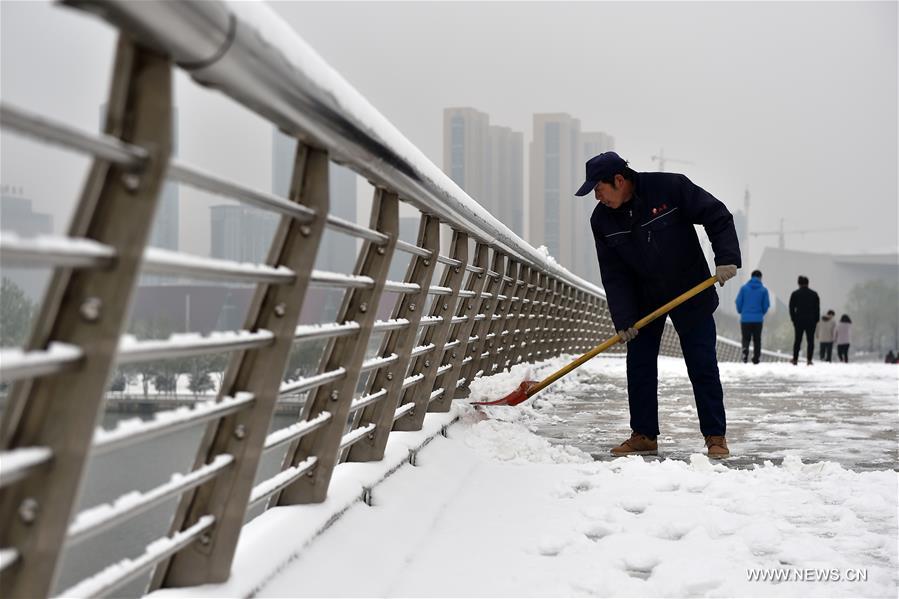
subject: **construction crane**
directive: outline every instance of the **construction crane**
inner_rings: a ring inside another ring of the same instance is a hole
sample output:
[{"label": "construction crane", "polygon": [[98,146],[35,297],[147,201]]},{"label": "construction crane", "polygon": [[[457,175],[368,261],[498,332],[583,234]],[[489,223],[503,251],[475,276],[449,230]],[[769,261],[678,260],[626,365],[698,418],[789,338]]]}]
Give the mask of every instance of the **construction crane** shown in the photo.
[{"label": "construction crane", "polygon": [[693,162],[688,161],[680,159],[673,158],[669,158],[664,155],[664,150],[665,149],[661,148],[658,155],[651,156],[652,161],[658,162],[658,167],[660,172],[664,172],[666,162],[675,162],[685,164],[693,164]]},{"label": "construction crane", "polygon": [[784,219],[781,217],[779,229],[775,231],[765,231],[749,232],[750,236],[779,235],[778,245],[779,249],[785,249],[785,234],[801,234],[827,232],[856,230],[858,227],[836,227],[822,228],[806,229],[784,230]]}]

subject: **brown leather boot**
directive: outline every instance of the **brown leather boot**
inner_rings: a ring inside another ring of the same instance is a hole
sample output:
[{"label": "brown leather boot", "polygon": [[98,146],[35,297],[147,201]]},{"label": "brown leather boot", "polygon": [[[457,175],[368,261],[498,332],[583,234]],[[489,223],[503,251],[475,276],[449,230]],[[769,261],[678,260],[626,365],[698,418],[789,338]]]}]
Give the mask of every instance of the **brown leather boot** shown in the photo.
[{"label": "brown leather boot", "polygon": [[726,437],[722,435],[710,435],[705,437],[705,441],[707,449],[707,454],[709,458],[722,458],[730,456],[726,441]]},{"label": "brown leather boot", "polygon": [[630,438],[622,443],[618,446],[611,449],[610,453],[615,456],[638,455],[657,455],[657,441],[639,433],[633,432]]}]

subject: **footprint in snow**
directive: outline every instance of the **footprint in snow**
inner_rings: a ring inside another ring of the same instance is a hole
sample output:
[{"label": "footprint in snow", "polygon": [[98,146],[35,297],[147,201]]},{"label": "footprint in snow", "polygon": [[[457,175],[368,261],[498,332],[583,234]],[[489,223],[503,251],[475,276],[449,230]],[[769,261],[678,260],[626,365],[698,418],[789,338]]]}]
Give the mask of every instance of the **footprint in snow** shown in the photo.
[{"label": "footprint in snow", "polygon": [[556,556],[572,543],[573,540],[571,536],[549,536],[543,538],[538,542],[537,549],[538,553],[545,556]]},{"label": "footprint in snow", "polygon": [[648,504],[647,500],[641,497],[637,497],[633,498],[626,498],[619,502],[619,506],[626,511],[627,511],[636,515],[642,514],[646,509]]},{"label": "footprint in snow", "polygon": [[587,526],[583,531],[585,536],[590,540],[595,542],[611,534],[618,532],[614,527],[607,523],[597,522],[599,523],[593,523]]}]

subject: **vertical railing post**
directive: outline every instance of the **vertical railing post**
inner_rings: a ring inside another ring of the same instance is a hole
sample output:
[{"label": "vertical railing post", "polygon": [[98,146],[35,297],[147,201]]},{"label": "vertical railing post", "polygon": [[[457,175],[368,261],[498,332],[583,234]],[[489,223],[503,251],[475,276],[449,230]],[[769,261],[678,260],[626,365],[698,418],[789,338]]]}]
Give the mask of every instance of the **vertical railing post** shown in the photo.
[{"label": "vertical railing post", "polygon": [[555,280],[551,275],[547,274],[544,278],[543,283],[544,291],[543,289],[541,312],[539,322],[540,335],[536,343],[535,360],[544,360],[548,358],[553,332],[553,313],[554,307],[553,303]]},{"label": "vertical railing post", "polygon": [[538,271],[536,278],[537,289],[533,299],[532,310],[528,325],[529,331],[525,339],[525,348],[523,354],[524,360],[528,362],[535,362],[540,360],[540,344],[544,333],[542,329],[543,325],[543,320],[546,310],[545,300],[546,296],[546,289],[548,282],[548,274]]},{"label": "vertical railing post", "polygon": [[576,335],[577,324],[575,316],[576,312],[577,293],[575,288],[571,285],[567,285],[566,320],[566,325],[563,332],[562,347],[563,353],[571,353],[574,349],[575,344],[574,339]]},{"label": "vertical railing post", "polygon": [[530,307],[529,301],[533,294],[533,288],[528,285],[531,281],[533,271],[530,266],[523,265],[520,270],[514,293],[514,297],[510,297],[510,301],[513,301],[512,310],[506,331],[502,341],[503,345],[497,359],[496,372],[503,372],[506,368],[511,366],[517,356],[522,335],[521,329],[525,328],[527,321],[526,314]]},{"label": "vertical railing post", "polygon": [[[450,288],[451,294],[444,296],[435,296],[433,302],[430,315],[442,317],[442,321],[438,324],[428,328],[422,341],[423,345],[433,344],[435,349],[414,359],[410,375],[423,374],[423,379],[405,392],[400,405],[411,403],[415,406],[395,421],[393,429],[403,431],[415,431],[421,429],[431,401],[431,393],[436,389],[434,385],[451,329],[453,316],[465,273],[465,266],[468,262],[468,234],[454,229],[451,247],[451,258],[460,262],[457,266],[446,265],[441,281],[441,286]],[[445,390],[443,394],[453,395],[454,390]]]},{"label": "vertical railing post", "polygon": [[475,317],[480,304],[480,295],[487,281],[486,270],[488,263],[489,247],[483,243],[478,243],[475,250],[474,266],[482,272],[471,273],[466,284],[466,291],[473,293],[473,297],[460,299],[456,314],[466,320],[453,326],[450,339],[459,341],[458,345],[448,352],[449,356],[444,356],[444,365],[450,365],[450,370],[438,376],[434,388],[444,388],[444,393],[433,401],[429,407],[428,411],[435,412],[446,412],[450,409],[461,373],[461,364],[467,352],[470,336],[475,324]]},{"label": "vertical railing post", "polygon": [[187,586],[227,580],[271,419],[274,412],[281,382],[290,352],[329,208],[329,159],[327,153],[298,142],[289,199],[310,208],[316,213],[311,223],[283,218],[274,236],[267,263],[293,270],[295,279],[287,285],[259,284],[247,315],[245,329],[250,331],[267,330],[274,334],[272,345],[233,354],[225,373],[219,394],[220,399],[241,392],[252,393],[255,399],[253,407],[222,419],[209,426],[198,451],[195,468],[210,462],[221,453],[233,456],[233,466],[183,498],[172,524],[173,532],[187,528],[205,515],[212,514],[217,522],[200,543],[189,545],[165,563],[158,564],[151,585],[168,587]]},{"label": "vertical railing post", "polygon": [[465,379],[465,385],[468,386],[477,373],[481,355],[486,351],[487,346],[486,337],[491,327],[493,317],[498,308],[499,302],[496,297],[502,287],[502,274],[505,270],[505,257],[501,252],[494,250],[489,271],[484,275],[488,278],[484,292],[489,297],[482,297],[476,314],[483,315],[483,319],[476,322],[472,335],[478,338],[470,344],[468,351],[469,362],[463,365],[461,376]]},{"label": "vertical railing post", "polygon": [[90,238],[114,249],[116,258],[109,269],[55,270],[29,342],[28,349],[46,349],[51,341],[78,346],[84,354],[77,370],[15,383],[2,422],[4,450],[37,446],[50,448],[53,458],[43,469],[0,491],[0,515],[3,523],[0,546],[17,548],[19,558],[0,576],[0,595],[7,597],[45,597],[51,592],[69,522],[77,501],[94,431],[104,407],[105,387],[113,365],[147,239],[151,229],[171,149],[172,119],[171,62],[165,58],[138,46],[124,35],[119,38],[107,108],[105,132],[146,150],[149,159],[136,171],[95,159],[69,229],[70,236]]},{"label": "vertical railing post", "polygon": [[502,348],[503,341],[502,332],[506,330],[514,306],[513,297],[517,288],[518,274],[521,265],[513,259],[509,258],[503,280],[503,285],[499,295],[504,296],[501,300],[498,296],[499,304],[497,308],[496,319],[491,322],[490,331],[487,336],[487,348],[478,369],[482,371],[484,376],[490,376],[496,372],[496,360],[498,353]]},{"label": "vertical railing post", "polygon": [[311,457],[316,459],[315,465],[307,474],[278,493],[271,501],[271,505],[287,505],[322,502],[325,498],[334,468],[338,461],[340,444],[360,375],[363,362],[396,243],[398,228],[398,198],[395,193],[377,188],[372,206],[371,228],[386,234],[389,241],[382,245],[366,241],[357,263],[355,274],[372,278],[374,284],[368,288],[347,289],[338,319],[340,323],[355,322],[360,326],[355,334],[333,339],[326,349],[321,365],[321,373],[343,367],[346,372],[344,378],[319,386],[306,402],[303,412],[304,419],[308,420],[328,411],[331,416],[327,424],[291,444],[285,456],[282,469],[290,468]]},{"label": "vertical railing post", "polygon": [[588,324],[586,350],[601,342],[600,325],[600,306],[598,297],[591,294],[588,297],[588,304],[587,308],[588,312],[586,319]]},{"label": "vertical railing post", "polygon": [[418,330],[423,314],[427,308],[428,291],[436,268],[440,234],[439,219],[422,214],[417,245],[431,252],[431,256],[426,258],[415,255],[411,258],[406,277],[407,282],[419,284],[419,291],[399,296],[392,318],[409,320],[409,325],[402,329],[390,332],[385,343],[385,355],[397,354],[398,362],[379,369],[368,385],[368,393],[384,388],[387,394],[384,399],[363,409],[359,425],[364,426],[374,422],[376,428],[364,438],[355,443],[349,450],[347,461],[376,461],[383,458],[388,438],[393,426],[395,411],[402,397],[404,378],[411,360],[411,352],[418,334]]},{"label": "vertical railing post", "polygon": [[559,346],[561,339],[561,332],[564,318],[562,301],[562,292],[564,289],[564,284],[557,279],[553,281],[553,288],[551,300],[550,326],[551,330],[547,352],[547,357],[552,358],[560,355]]}]

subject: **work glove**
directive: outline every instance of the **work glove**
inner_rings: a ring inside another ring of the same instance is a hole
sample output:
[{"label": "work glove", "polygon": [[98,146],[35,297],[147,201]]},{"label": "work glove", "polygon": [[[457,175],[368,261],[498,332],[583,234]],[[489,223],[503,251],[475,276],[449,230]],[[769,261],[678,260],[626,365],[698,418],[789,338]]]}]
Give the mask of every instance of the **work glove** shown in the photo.
[{"label": "work glove", "polygon": [[717,265],[715,274],[719,286],[723,287],[726,281],[736,276],[737,270],[737,265]]},{"label": "work glove", "polygon": [[632,327],[628,328],[617,332],[621,339],[620,343],[628,343],[636,337],[638,333],[638,329]]}]

